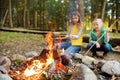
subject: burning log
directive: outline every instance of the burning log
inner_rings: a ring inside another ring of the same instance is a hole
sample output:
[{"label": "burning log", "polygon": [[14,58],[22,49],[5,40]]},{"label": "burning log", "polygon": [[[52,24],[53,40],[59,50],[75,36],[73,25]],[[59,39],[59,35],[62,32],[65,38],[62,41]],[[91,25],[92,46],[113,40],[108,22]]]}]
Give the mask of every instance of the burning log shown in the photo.
[{"label": "burning log", "polygon": [[20,68],[11,72],[10,74],[13,79],[16,80],[32,80],[37,79],[35,80],[40,80],[44,77],[53,77],[51,78],[55,77],[54,78],[56,77],[63,78],[67,71],[67,69],[66,65],[68,65],[70,61],[69,60],[65,55],[60,55],[62,54],[57,52],[59,51],[53,49],[52,36],[52,34],[50,33],[48,34],[47,34],[45,39],[46,39],[48,44],[46,48],[44,49],[43,50],[39,56],[35,56],[35,57],[29,60],[24,62],[24,65]]},{"label": "burning log", "polygon": [[17,80],[22,79],[29,80],[33,80],[34,78],[39,79],[43,78],[44,77],[51,77],[52,79],[55,78],[65,78],[65,74],[67,74],[68,67],[67,69],[66,65],[70,62],[69,61],[65,56],[66,55],[59,56],[57,51],[55,49],[53,52],[54,61],[51,61],[52,63],[48,65],[46,64],[47,62],[47,58],[48,60],[47,56],[49,51],[50,50],[44,49],[39,56],[37,56],[33,58],[32,59],[25,62],[24,61],[24,65],[18,69],[11,72],[13,73],[10,74],[13,79]]},{"label": "burning log", "polygon": [[54,61],[52,65],[51,64],[49,71],[48,69],[48,74],[52,79],[55,78],[62,78],[60,79],[64,78],[67,71],[67,67],[65,66],[61,63],[61,59],[59,60]]}]

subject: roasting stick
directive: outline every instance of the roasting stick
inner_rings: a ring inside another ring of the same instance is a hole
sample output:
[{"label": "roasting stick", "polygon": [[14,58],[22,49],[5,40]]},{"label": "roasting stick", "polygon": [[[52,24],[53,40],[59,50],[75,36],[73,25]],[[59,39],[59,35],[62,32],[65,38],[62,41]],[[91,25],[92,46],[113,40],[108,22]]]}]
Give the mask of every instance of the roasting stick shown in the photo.
[{"label": "roasting stick", "polygon": [[61,40],[65,39],[69,39],[68,38],[64,36],[65,37],[59,37],[53,38],[54,40],[63,39]]},{"label": "roasting stick", "polygon": [[[91,49],[96,43],[94,43],[87,51],[84,55],[87,55]],[[119,17],[109,28],[110,29],[118,20],[119,22]],[[104,32],[103,36],[102,34],[100,38],[98,38],[98,40],[96,42],[100,40],[105,34],[107,32]],[[108,29],[107,31],[109,31]]]}]

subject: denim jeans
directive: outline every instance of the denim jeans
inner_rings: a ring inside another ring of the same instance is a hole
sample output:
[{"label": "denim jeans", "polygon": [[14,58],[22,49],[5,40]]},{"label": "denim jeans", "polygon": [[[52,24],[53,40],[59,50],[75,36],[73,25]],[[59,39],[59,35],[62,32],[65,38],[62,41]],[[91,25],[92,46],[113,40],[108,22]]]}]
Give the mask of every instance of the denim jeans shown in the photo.
[{"label": "denim jeans", "polygon": [[64,51],[65,55],[71,56],[75,53],[79,53],[80,50],[81,52],[81,46],[72,46],[70,41],[66,42],[62,42],[61,44],[58,44],[61,46],[60,49],[65,49],[65,53]]},{"label": "denim jeans", "polygon": [[59,49],[64,49],[65,51],[64,52],[63,59],[62,60],[64,64],[64,57],[66,57],[68,61],[67,64],[65,60],[65,65],[71,65],[70,60],[70,58],[72,58],[74,54],[75,53],[79,53],[80,50],[81,52],[81,46],[72,46],[70,41],[65,41],[67,42],[58,43],[56,44],[56,48]]},{"label": "denim jeans", "polygon": [[[93,52],[93,56],[96,55],[96,51],[103,51],[104,52],[103,56],[106,55],[107,55],[107,54],[110,50],[110,45],[108,44],[102,44],[104,45],[100,45],[100,48],[96,48],[96,45],[94,45],[91,49],[92,54]],[[94,43],[88,43],[87,48],[90,48],[93,44]]]}]

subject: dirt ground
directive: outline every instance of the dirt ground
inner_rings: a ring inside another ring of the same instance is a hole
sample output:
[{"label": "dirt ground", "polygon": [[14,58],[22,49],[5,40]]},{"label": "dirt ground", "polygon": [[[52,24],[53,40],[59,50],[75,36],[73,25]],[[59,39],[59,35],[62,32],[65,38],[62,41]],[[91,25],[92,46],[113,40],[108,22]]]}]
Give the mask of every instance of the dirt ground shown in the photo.
[{"label": "dirt ground", "polygon": [[[25,53],[33,51],[35,51],[39,53],[43,50],[44,47],[45,49],[45,43],[38,43],[40,42],[35,43],[31,41],[27,42],[29,41],[27,41],[23,43],[22,42],[16,43],[12,42],[8,42],[0,44],[0,56],[4,56],[2,55],[7,56],[8,56],[8,57],[14,54],[18,54],[25,55]],[[116,60],[120,62],[120,52],[114,52],[116,51],[112,52],[109,52],[108,55],[103,59],[108,60]],[[82,50],[82,54],[86,54],[86,53],[88,49],[86,49],[85,46]],[[87,56],[88,54],[90,57],[91,53],[92,52],[88,52]],[[102,53],[103,52],[98,53],[101,55]],[[102,58],[98,58],[96,59],[100,59]],[[85,42],[85,44],[84,47],[86,44]]]},{"label": "dirt ground", "polygon": [[41,51],[44,47],[44,43],[40,44],[42,43],[36,43],[36,44],[33,42],[29,42],[25,41],[27,42],[21,43],[22,42],[18,43],[8,42],[0,44],[0,56],[8,56],[9,57],[14,54],[17,54],[26,55],[24,54],[32,51],[36,51],[38,53],[42,52]]}]

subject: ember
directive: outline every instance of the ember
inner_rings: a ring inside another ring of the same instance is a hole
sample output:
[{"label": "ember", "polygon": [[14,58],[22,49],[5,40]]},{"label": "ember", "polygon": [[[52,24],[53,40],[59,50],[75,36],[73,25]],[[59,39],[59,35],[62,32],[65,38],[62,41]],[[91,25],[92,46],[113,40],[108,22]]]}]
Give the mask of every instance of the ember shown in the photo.
[{"label": "ember", "polygon": [[[52,33],[48,33],[45,37],[45,38],[47,42],[47,44],[46,49],[43,50],[40,55],[35,57],[30,60],[25,62],[24,66],[19,69],[12,72],[11,75],[12,78],[17,80],[21,79],[22,80],[26,79],[24,80],[30,80],[35,79],[39,80],[43,78],[44,77],[49,77],[54,76],[57,72],[57,75],[60,75],[56,77],[58,77],[62,78],[63,76],[67,71],[67,69],[66,64],[68,63],[68,59],[63,56],[63,52],[61,56],[60,54],[62,53],[58,53],[58,51],[57,50],[53,50],[53,44],[52,37]],[[58,42],[60,42],[59,40]],[[67,63],[66,63],[64,62],[67,62]]]}]

